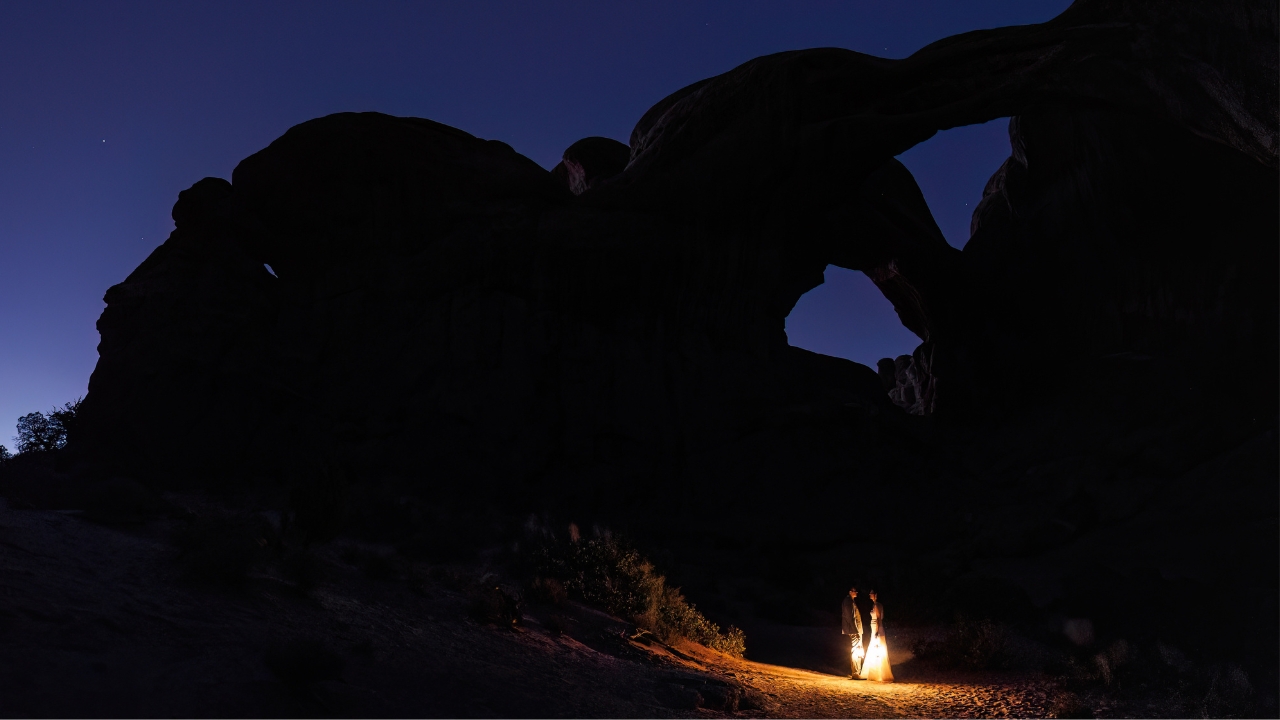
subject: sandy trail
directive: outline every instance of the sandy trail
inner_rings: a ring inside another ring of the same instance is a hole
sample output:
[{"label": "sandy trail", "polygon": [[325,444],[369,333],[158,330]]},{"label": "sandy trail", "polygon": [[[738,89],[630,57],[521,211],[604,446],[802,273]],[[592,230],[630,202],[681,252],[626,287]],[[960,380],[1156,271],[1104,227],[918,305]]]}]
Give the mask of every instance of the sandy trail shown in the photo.
[{"label": "sandy trail", "polygon": [[[630,624],[581,605],[528,614],[520,632],[478,622],[469,616],[467,591],[445,577],[412,586],[402,578],[375,581],[341,560],[339,549],[328,550],[325,581],[304,594],[277,577],[255,576],[239,589],[211,588],[184,581],[165,527],[117,528],[95,524],[66,513],[14,509],[0,501],[0,716],[354,716],[557,717],[1044,717],[1053,689],[1033,682],[923,682],[904,671],[901,683],[885,684],[855,681],[822,672],[732,658],[686,642],[670,649],[629,640]],[[270,653],[293,647],[321,647],[335,659],[334,671],[293,687],[269,666]],[[723,688],[747,688],[755,702],[714,703]],[[552,630],[550,611],[566,616],[564,633]]]},{"label": "sandy trail", "polygon": [[1046,717],[1056,690],[1052,683],[1031,678],[1007,678],[994,681],[990,678],[948,678],[946,682],[923,681],[902,668],[907,676],[892,683],[861,681],[815,671],[730,658],[691,644],[682,644],[678,647],[707,672],[730,678],[765,694],[775,703],[763,715],[783,717],[840,717],[851,718],[906,717],[972,718],[981,717]]}]

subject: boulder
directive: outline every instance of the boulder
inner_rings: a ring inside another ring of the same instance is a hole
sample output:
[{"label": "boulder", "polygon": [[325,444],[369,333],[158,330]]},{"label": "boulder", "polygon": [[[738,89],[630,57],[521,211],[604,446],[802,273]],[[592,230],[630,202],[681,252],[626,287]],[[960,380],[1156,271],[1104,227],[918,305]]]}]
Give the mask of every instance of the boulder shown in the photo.
[{"label": "boulder", "polygon": [[574,195],[580,195],[596,185],[617,175],[625,169],[630,157],[629,147],[615,140],[602,137],[589,137],[578,141],[565,150],[562,160],[552,172],[557,178],[562,180]]}]

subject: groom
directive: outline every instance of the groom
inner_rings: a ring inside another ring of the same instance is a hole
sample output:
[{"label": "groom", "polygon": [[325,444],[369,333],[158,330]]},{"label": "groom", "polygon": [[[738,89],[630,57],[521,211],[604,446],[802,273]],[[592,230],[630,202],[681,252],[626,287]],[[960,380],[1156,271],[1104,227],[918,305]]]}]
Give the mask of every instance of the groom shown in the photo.
[{"label": "groom", "polygon": [[843,599],[841,612],[842,624],[842,634],[849,637],[850,645],[851,671],[850,679],[859,679],[863,659],[865,651],[862,640],[862,623],[860,613],[854,601],[858,594],[857,587],[851,587],[847,596]]}]

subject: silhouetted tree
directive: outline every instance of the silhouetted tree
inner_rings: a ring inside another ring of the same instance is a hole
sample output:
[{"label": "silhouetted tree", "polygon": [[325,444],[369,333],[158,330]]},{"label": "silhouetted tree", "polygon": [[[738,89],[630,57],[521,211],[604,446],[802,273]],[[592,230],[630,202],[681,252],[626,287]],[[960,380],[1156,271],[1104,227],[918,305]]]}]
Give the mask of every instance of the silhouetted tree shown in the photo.
[{"label": "silhouetted tree", "polygon": [[83,398],[79,398],[72,402],[65,403],[61,409],[56,407],[47,414],[38,411],[19,417],[17,425],[18,435],[15,440],[18,453],[46,451],[62,448],[66,444],[68,433],[74,426],[76,415]]},{"label": "silhouetted tree", "polygon": [[54,408],[48,415],[51,421],[62,429],[62,442],[59,447],[63,446],[74,435],[77,415],[79,409],[83,400],[82,396],[73,401],[66,403],[60,408]]},{"label": "silhouetted tree", "polygon": [[17,422],[18,435],[14,438],[19,453],[35,452],[55,449],[59,441],[63,440],[52,426],[48,417],[38,411],[20,417]]},{"label": "silhouetted tree", "polygon": [[7,460],[11,458],[11,453],[4,445],[0,445],[0,464]]}]

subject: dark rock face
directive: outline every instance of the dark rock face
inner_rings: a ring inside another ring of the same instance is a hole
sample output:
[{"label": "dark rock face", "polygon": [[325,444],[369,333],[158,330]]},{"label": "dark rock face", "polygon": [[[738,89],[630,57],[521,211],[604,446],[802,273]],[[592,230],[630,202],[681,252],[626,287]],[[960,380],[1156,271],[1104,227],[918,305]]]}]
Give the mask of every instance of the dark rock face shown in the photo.
[{"label": "dark rock face", "polygon": [[552,174],[564,182],[574,195],[579,195],[604,181],[617,175],[625,169],[630,157],[630,148],[615,140],[601,137],[590,137],[577,141],[564,151],[562,162],[552,169]]},{"label": "dark rock face", "polygon": [[[211,180],[188,192],[200,205],[181,199],[175,213],[184,220],[171,241],[112,295],[101,323],[108,360],[97,371],[85,451],[148,478],[286,478],[309,457],[337,455],[371,476],[418,475],[429,466],[441,493],[462,487],[508,497],[514,506],[566,491],[589,508],[618,496],[597,478],[622,475],[638,485],[678,483],[679,457],[703,457],[754,433],[776,432],[813,414],[847,416],[853,424],[887,406],[869,369],[787,347],[781,331],[786,310],[752,293],[746,278],[722,277],[715,254],[687,242],[693,232],[650,216],[614,215],[574,207],[549,174],[508,149],[429,122],[346,114],[304,124],[237,168],[230,197],[200,192]],[[202,395],[181,392],[176,379],[155,397],[155,365],[174,374],[197,372]],[[202,421],[174,423],[186,402]],[[187,217],[207,217],[206,225],[191,229]]]},{"label": "dark rock face", "polygon": [[[1008,600],[1010,610],[1096,618],[1101,634],[1177,629],[1181,583],[1209,584],[1249,605],[1215,652],[1246,650],[1273,663],[1276,608],[1277,227],[1276,9],[1253,4],[1079,2],[1053,22],[950,37],[898,62],[828,48],[766,56],[672,94],[640,118],[628,147],[600,137],[577,142],[550,174],[508,147],[433,122],[368,113],[335,115],[301,124],[238,166],[230,183],[208,178],[179,195],[173,236],[106,298],[99,358],[71,448],[99,471],[163,486],[290,483],[320,459],[354,468],[368,504],[395,495],[598,518],[688,549],[721,577],[765,578],[745,601],[763,615],[832,597],[853,572],[900,594],[968,601],[971,586]],[[784,319],[829,263],[866,272],[923,342],[913,354],[872,369],[786,346]],[[988,184],[963,253],[947,246],[909,172],[893,157],[941,129],[1010,115],[1011,156]],[[1090,593],[1101,583],[1139,604]],[[1196,502],[1206,484],[1220,490],[1209,505]]]},{"label": "dark rock face", "polygon": [[881,377],[887,388],[889,396],[893,403],[912,415],[930,415],[937,409],[936,378],[931,371],[932,357],[936,347],[931,342],[919,345],[913,355],[903,355],[891,360],[886,358],[879,361],[883,365]]}]

